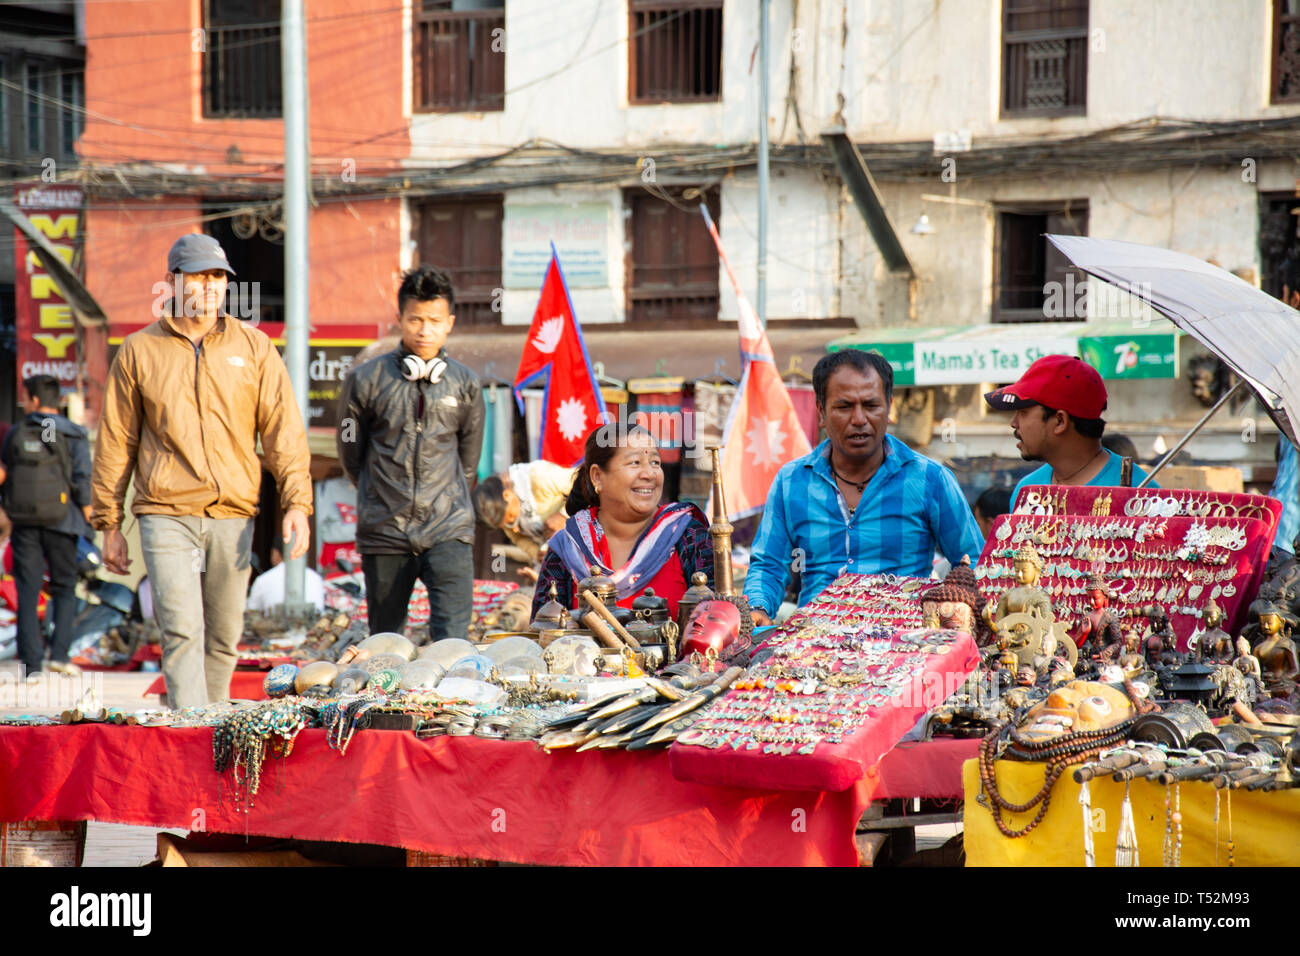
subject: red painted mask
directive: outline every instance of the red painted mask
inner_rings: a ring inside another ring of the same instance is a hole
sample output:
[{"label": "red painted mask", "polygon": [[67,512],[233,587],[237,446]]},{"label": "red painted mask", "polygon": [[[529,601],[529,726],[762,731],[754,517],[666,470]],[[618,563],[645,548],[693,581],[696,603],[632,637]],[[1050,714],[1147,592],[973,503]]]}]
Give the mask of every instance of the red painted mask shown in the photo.
[{"label": "red painted mask", "polygon": [[718,656],[739,637],[741,622],[739,609],[729,601],[711,600],[701,602],[694,611],[687,626],[685,638],[679,655],[684,658],[697,651],[703,656],[711,647]]}]

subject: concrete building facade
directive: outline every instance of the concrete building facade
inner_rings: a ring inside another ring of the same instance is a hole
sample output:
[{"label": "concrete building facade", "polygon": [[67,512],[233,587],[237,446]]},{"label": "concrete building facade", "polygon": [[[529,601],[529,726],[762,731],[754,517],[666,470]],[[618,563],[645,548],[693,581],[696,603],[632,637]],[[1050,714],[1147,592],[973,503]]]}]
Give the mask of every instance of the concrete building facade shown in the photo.
[{"label": "concrete building facade", "polygon": [[[1273,291],[1295,231],[1266,251],[1260,235],[1289,213],[1300,110],[1293,93],[1294,21],[1275,0],[1155,0],[1139,6],[1116,0],[774,0],[767,123],[772,146],[766,308],[779,364],[798,354],[806,369],[833,339],[986,326],[1012,343],[1052,338],[1071,319],[1071,335],[1133,319],[1139,332],[1167,323],[1091,285],[1086,315],[1045,315],[1044,282],[1065,278],[1064,265],[1044,258],[1041,234],[1056,227],[1172,248],[1214,261]],[[509,379],[534,306],[550,232],[560,252],[593,356],[622,378],[665,369],[696,377],[718,363],[735,376],[735,296],[699,235],[698,202],[712,203],[731,262],[752,299],[757,265],[756,147],[759,109],[757,5],[749,0],[570,0],[448,0],[444,3],[314,0],[306,12],[313,172],[312,335],[341,344],[381,335],[391,322],[396,275],[418,260],[449,264],[467,295],[457,334],[470,363]],[[275,70],[238,52],[249,47],[274,55],[273,2],[156,1],[85,4],[87,125],[78,146],[90,200],[85,277],[121,334],[147,321],[151,289],[174,233],[223,222],[274,247],[282,122],[266,88]],[[1147,452],[1202,411],[1187,382],[1199,349],[1183,337],[1167,378],[1114,381],[1110,417]],[[936,429],[931,451],[940,457],[1015,456],[1008,429],[979,406],[980,381],[914,386]],[[915,274],[891,275],[820,136],[838,127],[859,147]],[[1254,443],[1240,439],[1249,410],[1215,424],[1191,447],[1196,456],[1269,469],[1271,424],[1261,419]],[[249,79],[242,87],[214,64]]]}]

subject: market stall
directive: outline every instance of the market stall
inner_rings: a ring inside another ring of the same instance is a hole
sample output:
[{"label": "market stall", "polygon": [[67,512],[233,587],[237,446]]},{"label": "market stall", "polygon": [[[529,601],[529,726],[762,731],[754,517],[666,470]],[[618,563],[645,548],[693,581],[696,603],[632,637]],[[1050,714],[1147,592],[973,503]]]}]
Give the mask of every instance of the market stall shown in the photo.
[{"label": "market stall", "polygon": [[[1052,806],[1037,829],[1025,839],[1008,839],[1000,832],[988,810],[979,802],[980,780],[975,760],[965,765],[966,808],[964,818],[964,842],[969,866],[1174,866],[1195,867],[1296,866],[1300,861],[1300,791],[1266,792],[1215,787],[1209,780],[1167,785],[1146,778],[1123,783],[1105,776],[1081,785],[1067,774],[1052,787]],[[1043,787],[1042,764],[999,761],[995,769],[1003,794],[1013,802],[1027,802]],[[1021,830],[1035,816],[1036,809],[1007,815],[1007,826]]]},{"label": "market stall", "polygon": [[0,790],[0,820],[88,820],[164,828],[324,841],[385,844],[447,856],[557,865],[858,865],[853,830],[869,801],[910,795],[911,765],[889,755],[871,775],[845,791],[828,792],[711,787],[675,779],[666,753],[544,753],[531,743],[452,738],[422,741],[407,733],[361,733],[343,758],[326,744],[324,730],[303,731],[289,760],[268,763],[266,783],[247,810],[235,800],[228,780],[212,772],[211,730],[85,725],[65,728],[0,727],[0,773],[10,784]]},{"label": "market stall", "polygon": [[1029,660],[1055,659],[1058,638],[1077,660],[1068,670],[1089,680],[1052,681],[1042,690],[1026,693],[1016,714],[992,727],[977,756],[963,767],[967,861],[977,865],[1294,865],[1300,862],[1300,837],[1295,837],[1298,729],[1296,678],[1300,676],[1289,628],[1296,620],[1293,584],[1299,577],[1294,558],[1269,556],[1280,504],[1267,497],[1150,489],[1025,487],[1012,513],[996,522],[977,571],[987,595],[1012,612],[994,625],[995,651],[985,660],[995,672],[1003,655],[1010,670]]},{"label": "market stall", "polygon": [[853,828],[870,798],[867,784],[839,792],[737,790],[703,786],[674,779],[665,752],[545,753],[533,743],[446,737],[420,741],[412,733],[358,732],[344,757],[327,745],[325,730],[303,730],[287,760],[267,760],[261,786],[250,807],[232,793],[229,777],[213,773],[211,729],[92,726],[0,729],[0,771],[10,783],[0,790],[0,820],[94,820],[142,825],[327,841],[386,844],[450,856],[557,865],[857,865]]},{"label": "market stall", "polygon": [[[197,713],[141,713],[161,726],[119,726],[97,722],[65,727],[27,721],[0,728],[0,773],[15,783],[0,795],[0,820],[81,819],[337,842],[387,844],[436,855],[546,864],[856,865],[855,826],[871,802],[920,795],[956,797],[959,753],[952,741],[890,751],[946,686],[961,682],[976,661],[968,633],[917,628],[919,583],[850,575],[757,649],[771,655],[695,714],[685,709],[688,728],[666,723],[672,749],[578,749],[549,739],[507,739],[538,710],[572,711],[576,704],[538,701],[534,679],[527,705],[505,722],[509,708],[482,708],[396,689],[371,697],[289,697]],[[780,666],[819,666],[802,655],[827,651],[807,644],[810,629],[826,636],[829,616],[849,595],[876,592],[881,607],[859,605],[835,626],[858,634],[851,650],[823,671],[824,681],[805,675],[795,684]],[[716,738],[731,705],[763,698],[747,727],[734,727],[724,748]],[[816,707],[837,723],[831,740],[814,740]],[[362,658],[382,681],[379,665],[400,666],[392,652]],[[611,674],[609,681],[644,693],[655,682]],[[782,740],[792,723],[808,737],[798,754]],[[885,628],[872,616],[888,604],[905,622]],[[376,650],[397,650],[404,639],[394,635],[377,638]],[[768,733],[769,743],[746,749],[740,737]],[[499,640],[477,649],[506,658],[506,642]],[[368,727],[357,727],[363,700],[374,706]],[[780,719],[799,710],[802,723]],[[264,679],[277,692],[275,671]],[[577,704],[578,718],[594,708]]]}]

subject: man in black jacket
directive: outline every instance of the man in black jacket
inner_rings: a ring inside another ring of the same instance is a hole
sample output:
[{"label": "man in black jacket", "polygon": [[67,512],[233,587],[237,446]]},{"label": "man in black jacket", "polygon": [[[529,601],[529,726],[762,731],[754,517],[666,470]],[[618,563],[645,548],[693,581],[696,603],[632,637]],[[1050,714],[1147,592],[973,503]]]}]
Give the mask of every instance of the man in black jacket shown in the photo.
[{"label": "man in black jacket", "polygon": [[454,293],[447,275],[429,266],[421,266],[403,275],[398,294],[401,347],[355,367],[343,382],[337,436],[338,456],[350,480],[358,486],[356,547],[362,556],[371,633],[403,631],[411,592],[418,576],[430,594],[430,640],[466,636],[472,610],[474,511],[470,497],[483,439],[485,408],[476,374],[448,357],[443,346],[454,324]]},{"label": "man in black jacket", "polygon": [[42,577],[48,565],[50,612],[55,623],[49,670],[64,673],[77,673],[80,669],[68,660],[76,611],[77,550],[79,538],[89,533],[91,459],[86,431],[59,413],[60,383],[50,375],[38,375],[25,379],[27,418],[8,432],[0,452],[0,482],[13,526],[11,545],[18,603],[17,618],[19,657],[28,676],[39,674],[46,654],[38,613]]}]

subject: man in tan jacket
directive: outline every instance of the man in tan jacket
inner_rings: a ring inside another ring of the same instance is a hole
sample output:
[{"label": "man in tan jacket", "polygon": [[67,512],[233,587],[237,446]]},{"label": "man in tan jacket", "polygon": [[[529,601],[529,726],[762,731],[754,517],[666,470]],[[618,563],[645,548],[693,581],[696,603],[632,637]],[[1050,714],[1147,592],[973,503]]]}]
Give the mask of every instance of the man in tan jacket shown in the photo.
[{"label": "man in tan jacket", "polygon": [[163,669],[171,705],[177,709],[225,699],[236,662],[249,576],[253,520],[257,512],[262,467],[255,448],[261,437],[267,468],[275,478],[284,515],[282,533],[295,558],[307,552],[312,495],[306,433],[284,364],[266,334],[224,313],[226,284],[233,272],[219,243],[209,235],[189,234],[178,239],[169,253],[167,283],[175,292],[159,321],[125,338],[109,374],[92,475],[92,525],[104,532],[103,561],[110,572],[126,574],[131,563],[121,528],[126,487],[135,478],[132,511],[139,521],[142,550],[153,593],[155,616],[163,632]]}]

